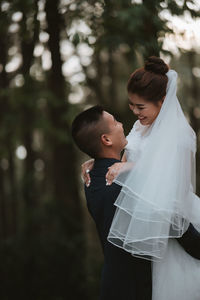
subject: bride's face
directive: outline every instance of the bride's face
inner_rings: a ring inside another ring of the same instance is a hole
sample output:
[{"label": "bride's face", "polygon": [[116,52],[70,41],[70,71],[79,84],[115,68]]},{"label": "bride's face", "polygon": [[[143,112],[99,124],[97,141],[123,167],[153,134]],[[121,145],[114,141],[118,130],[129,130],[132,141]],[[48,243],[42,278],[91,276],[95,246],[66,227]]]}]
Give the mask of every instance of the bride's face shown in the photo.
[{"label": "bride's face", "polygon": [[139,96],[136,94],[129,93],[128,97],[129,99],[129,106],[132,112],[137,116],[139,120],[142,125],[151,125],[154,121],[158,115],[160,111],[163,101],[163,100],[160,101],[155,103],[147,101],[143,98]]}]

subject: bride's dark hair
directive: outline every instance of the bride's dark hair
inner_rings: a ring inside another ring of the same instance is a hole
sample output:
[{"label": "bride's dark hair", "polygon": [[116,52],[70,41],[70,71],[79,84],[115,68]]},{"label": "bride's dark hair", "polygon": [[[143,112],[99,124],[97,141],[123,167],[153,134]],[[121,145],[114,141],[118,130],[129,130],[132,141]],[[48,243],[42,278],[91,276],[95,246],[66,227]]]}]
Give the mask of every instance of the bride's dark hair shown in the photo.
[{"label": "bride's dark hair", "polygon": [[169,69],[168,65],[159,57],[152,56],[147,59],[144,67],[138,69],[133,73],[131,75],[129,79],[127,87],[128,93],[136,94],[141,97],[148,101],[156,103],[162,99],[166,94],[166,90],[168,79],[166,74]]}]

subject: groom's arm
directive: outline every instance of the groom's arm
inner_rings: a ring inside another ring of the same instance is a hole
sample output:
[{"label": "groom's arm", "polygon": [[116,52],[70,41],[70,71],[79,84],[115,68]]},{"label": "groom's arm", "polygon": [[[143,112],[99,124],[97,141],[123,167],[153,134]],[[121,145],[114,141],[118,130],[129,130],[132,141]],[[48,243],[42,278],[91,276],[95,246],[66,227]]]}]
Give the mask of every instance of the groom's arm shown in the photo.
[{"label": "groom's arm", "polygon": [[197,259],[200,259],[200,234],[194,227],[191,223],[190,224],[187,231],[186,231],[182,237],[178,238],[177,239],[177,240],[179,243],[184,249],[188,254]]}]

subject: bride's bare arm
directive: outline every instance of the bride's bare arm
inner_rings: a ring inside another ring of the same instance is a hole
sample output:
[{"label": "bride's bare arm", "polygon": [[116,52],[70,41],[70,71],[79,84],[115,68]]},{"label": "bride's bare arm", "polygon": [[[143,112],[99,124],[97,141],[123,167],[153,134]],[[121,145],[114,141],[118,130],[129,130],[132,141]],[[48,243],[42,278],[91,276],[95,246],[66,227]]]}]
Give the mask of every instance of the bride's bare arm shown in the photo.
[{"label": "bride's bare arm", "polygon": [[[129,167],[131,163],[127,163],[126,156],[126,154],[124,153],[122,158],[122,162],[118,163],[116,163],[110,167],[109,166],[109,170],[106,175],[106,180],[108,185],[111,185],[113,181],[122,170],[122,168]],[[92,170],[94,163],[94,159],[90,159],[82,164],[81,169],[82,167],[82,177],[87,187],[90,185],[91,181],[89,172]]]},{"label": "bride's bare arm", "polygon": [[133,163],[132,162],[128,162],[124,161],[126,162],[121,162],[113,164],[112,166],[107,169],[109,169],[106,175],[106,179],[107,185],[111,185],[113,181],[120,173],[120,172],[124,172],[129,170],[133,167]]}]

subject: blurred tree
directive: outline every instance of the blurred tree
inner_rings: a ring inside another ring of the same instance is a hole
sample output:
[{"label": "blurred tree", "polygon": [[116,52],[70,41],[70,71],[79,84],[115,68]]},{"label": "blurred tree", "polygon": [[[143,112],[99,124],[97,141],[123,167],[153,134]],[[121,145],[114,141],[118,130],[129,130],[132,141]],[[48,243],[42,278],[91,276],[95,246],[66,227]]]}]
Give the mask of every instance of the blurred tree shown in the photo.
[{"label": "blurred tree", "polygon": [[200,58],[198,52],[197,54],[193,48],[191,51],[187,52],[182,51],[179,58],[173,58],[171,62],[171,66],[178,72],[179,76],[179,84],[178,93],[181,104],[186,115],[190,121],[190,123],[195,132],[197,136],[197,153],[196,157],[197,175],[197,194],[200,195],[200,157],[199,153],[200,149],[200,104],[199,100],[200,96]]},{"label": "blurred tree", "polygon": [[[60,44],[61,34],[65,29],[59,9],[59,1],[46,1],[46,18],[42,25],[39,21],[44,1],[29,0],[31,1],[16,0],[11,3],[1,0],[0,57],[0,88],[1,126],[0,130],[2,167],[0,169],[0,211],[1,217],[0,234],[1,238],[0,245],[0,271],[3,278],[2,282],[1,299],[11,299],[15,293],[20,294],[22,299],[36,299],[36,297],[59,297],[79,299],[85,299],[84,272],[83,262],[85,257],[84,250],[80,203],[80,198],[74,165],[75,157],[70,135],[70,111],[71,107],[68,103],[69,85],[65,81],[62,72],[62,66],[63,62],[60,56]],[[48,44],[51,55],[52,66],[49,72],[42,71],[41,61],[36,57],[34,51],[40,43],[39,35],[46,25],[49,35],[49,40]],[[37,178],[36,168],[38,163],[38,158],[42,157],[43,161],[52,166],[45,169],[43,182],[47,184],[44,190],[40,188],[41,179]],[[16,148],[21,145],[25,154],[24,159],[20,162],[15,159]],[[40,111],[39,101],[44,95],[48,100],[48,111],[44,108]],[[37,151],[35,145],[38,133],[40,137],[39,143],[43,145],[42,154]],[[21,59],[18,68],[12,61],[16,54]],[[7,293],[7,279],[8,275],[10,284],[13,288]],[[20,275],[21,283],[16,279],[17,271]],[[12,260],[11,265],[6,257]],[[78,254],[81,248],[82,256]],[[77,281],[82,282],[77,287]],[[12,53],[10,58],[7,53]],[[4,165],[8,170],[4,171]],[[9,62],[12,67],[8,68]]]},{"label": "blurred tree", "polygon": [[79,291],[76,286],[77,284],[72,275],[73,269],[75,269],[77,273],[83,271],[83,265],[78,249],[81,249],[82,257],[84,257],[84,246],[78,238],[81,234],[82,230],[81,222],[82,223],[81,215],[80,198],[78,191],[78,180],[76,180],[76,169],[74,163],[76,159],[74,148],[70,136],[70,124],[68,118],[68,114],[70,114],[70,105],[67,100],[69,93],[69,86],[65,81],[62,71],[62,66],[63,62],[61,58],[60,43],[61,34],[64,29],[61,15],[59,12],[59,1],[46,0],[46,4],[45,8],[47,20],[47,31],[49,34],[48,46],[51,53],[52,67],[48,75],[47,82],[49,91],[51,91],[50,97],[48,103],[49,114],[52,132],[50,132],[50,145],[52,148],[52,183],[54,195],[53,196],[61,213],[60,214],[62,229],[66,234],[68,241],[74,241],[73,247],[68,253],[68,275],[66,279],[73,292],[69,295],[75,299],[80,297],[84,299],[83,291]]},{"label": "blurred tree", "polygon": [[[0,75],[0,138],[1,148],[0,152],[2,157],[6,153],[5,145],[6,137],[5,120],[4,116],[7,114],[9,109],[8,104],[8,99],[6,91],[8,90],[9,80],[7,74],[5,70],[5,66],[7,62],[8,57],[7,53],[9,45],[7,38],[7,33],[10,20],[9,16],[1,9],[0,14],[0,70],[1,68]],[[1,221],[0,226],[0,235],[1,239],[5,239],[8,235],[7,217],[6,212],[7,212],[6,197],[7,195],[5,187],[5,174],[4,170],[0,167],[0,210],[1,218],[0,216]]]},{"label": "blurred tree", "polygon": [[91,88],[91,93],[88,97],[87,101],[93,103],[94,96],[98,103],[111,110],[121,118],[126,124],[130,114],[125,104],[126,98],[125,86],[129,75],[132,71],[143,64],[145,58],[151,55],[155,55],[159,56],[159,53],[170,54],[162,49],[163,39],[167,33],[172,33],[173,31],[168,24],[168,20],[161,14],[164,10],[173,15],[183,16],[186,11],[194,17],[200,16],[199,12],[189,5],[194,1],[184,1],[181,3],[175,1],[145,0],[140,2],[128,0],[108,1],[77,1],[78,14],[88,25],[91,30],[91,34],[85,37],[78,30],[74,36],[79,36],[79,44],[75,38],[74,45],[77,46],[82,43],[87,43],[89,47],[93,49],[92,62],[87,65],[82,64],[83,69],[86,76],[86,84]]},{"label": "blurred tree", "polygon": [[31,78],[30,73],[30,69],[33,63],[34,59],[33,52],[39,37],[39,23],[37,19],[38,9],[38,0],[32,1],[15,3],[19,5],[16,9],[20,9],[22,13],[22,18],[19,23],[20,27],[19,37],[23,37],[20,40],[20,45],[22,57],[22,62],[21,67],[19,71],[23,74],[24,80],[24,85],[21,91],[21,110],[22,114],[21,125],[23,129],[22,134],[22,142],[25,147],[27,152],[27,156],[25,162],[24,173],[22,183],[23,181],[23,189],[24,197],[28,210],[33,209],[36,204],[35,182],[34,173],[34,166],[35,156],[32,145],[33,143],[33,138],[34,122],[36,110],[36,98],[31,95],[34,82]]}]

